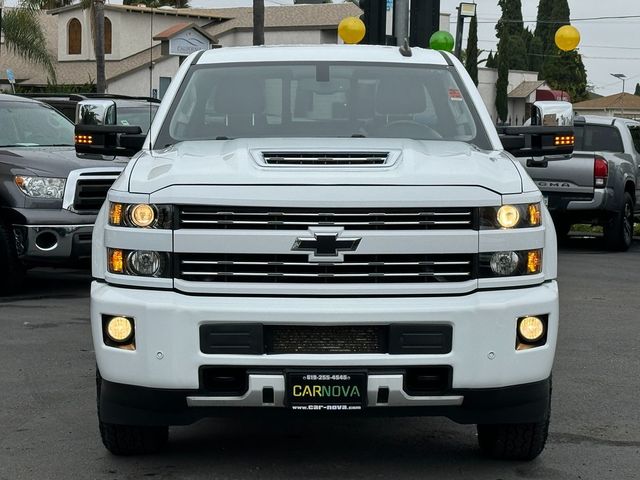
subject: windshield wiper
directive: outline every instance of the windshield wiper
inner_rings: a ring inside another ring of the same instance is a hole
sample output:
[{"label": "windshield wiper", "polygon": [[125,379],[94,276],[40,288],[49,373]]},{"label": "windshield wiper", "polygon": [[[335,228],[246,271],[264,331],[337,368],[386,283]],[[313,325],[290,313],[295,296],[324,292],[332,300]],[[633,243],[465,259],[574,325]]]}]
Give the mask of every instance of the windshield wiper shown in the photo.
[{"label": "windshield wiper", "polygon": [[225,136],[218,136],[214,138],[216,139],[214,140],[233,140],[233,138]]}]

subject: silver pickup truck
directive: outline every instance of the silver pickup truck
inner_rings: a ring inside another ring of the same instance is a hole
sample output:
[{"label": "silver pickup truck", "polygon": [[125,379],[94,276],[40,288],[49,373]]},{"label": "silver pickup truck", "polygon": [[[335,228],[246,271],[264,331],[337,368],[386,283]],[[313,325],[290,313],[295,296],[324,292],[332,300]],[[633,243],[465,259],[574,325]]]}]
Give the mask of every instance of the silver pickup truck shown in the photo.
[{"label": "silver pickup truck", "polygon": [[607,248],[613,250],[626,251],[632,243],[635,216],[640,212],[640,122],[621,118],[589,116],[575,118],[575,150],[572,156],[562,158],[520,159],[527,171],[542,192],[555,223],[559,239],[568,234],[573,224],[582,223],[602,226],[604,231],[604,241]]}]

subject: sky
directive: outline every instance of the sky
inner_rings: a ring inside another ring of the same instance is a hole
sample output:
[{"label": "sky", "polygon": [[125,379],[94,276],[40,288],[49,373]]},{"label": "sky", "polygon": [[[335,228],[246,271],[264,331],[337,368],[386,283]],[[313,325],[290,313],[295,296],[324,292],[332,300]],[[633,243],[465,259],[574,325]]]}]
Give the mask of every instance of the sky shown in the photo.
[{"label": "sky", "polygon": [[[582,39],[579,49],[587,70],[589,83],[597,93],[608,95],[622,91],[622,82],[609,74],[621,73],[629,77],[624,90],[633,94],[636,83],[640,83],[640,42],[636,42],[640,32],[640,0],[569,0],[572,23],[580,31]],[[501,13],[497,0],[476,0],[479,25],[479,48],[487,51],[496,48],[495,25]],[[192,7],[251,6],[253,0],[190,0]],[[537,11],[538,0],[522,0],[524,24],[534,30]],[[455,35],[456,9],[460,0],[441,0],[441,12],[452,14],[450,31]],[[292,4],[294,0],[265,0],[265,4]],[[5,5],[14,5],[18,0],[5,0]],[[582,20],[594,17],[610,17],[597,20]],[[107,0],[107,3],[122,3],[122,0]],[[637,16],[637,18],[609,18],[621,16]],[[467,22],[464,32],[469,32]],[[466,35],[462,46],[466,46]]]}]

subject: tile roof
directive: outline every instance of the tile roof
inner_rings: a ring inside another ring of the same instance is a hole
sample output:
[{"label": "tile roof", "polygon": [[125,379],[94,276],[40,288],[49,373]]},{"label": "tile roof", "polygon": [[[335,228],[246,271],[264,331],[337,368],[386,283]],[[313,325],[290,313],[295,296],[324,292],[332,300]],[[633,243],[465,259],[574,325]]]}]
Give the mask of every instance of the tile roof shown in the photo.
[{"label": "tile roof", "polygon": [[508,95],[509,98],[525,98],[547,83],[544,81],[524,81],[512,90]]},{"label": "tile roof", "polygon": [[640,96],[635,95],[628,93],[619,93],[577,103],[576,102],[573,106],[575,110],[596,110],[619,109],[622,107],[632,109],[640,109]]}]

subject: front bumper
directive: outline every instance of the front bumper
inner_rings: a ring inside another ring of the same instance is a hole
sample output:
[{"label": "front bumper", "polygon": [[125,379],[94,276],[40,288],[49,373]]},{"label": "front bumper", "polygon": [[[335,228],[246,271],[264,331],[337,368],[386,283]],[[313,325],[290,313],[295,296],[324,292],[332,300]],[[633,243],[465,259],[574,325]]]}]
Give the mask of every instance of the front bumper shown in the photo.
[{"label": "front bumper", "polygon": [[[470,295],[443,297],[375,298],[317,298],[223,297],[195,296],[165,291],[121,288],[95,281],[92,286],[92,330],[98,366],[108,390],[112,384],[142,392],[161,390],[171,397],[178,396],[180,405],[197,417],[211,410],[224,410],[229,407],[280,407],[284,405],[284,371],[289,368],[332,369],[365,368],[369,373],[367,383],[368,406],[375,406],[379,387],[389,388],[389,399],[383,406],[438,412],[459,409],[468,404],[467,392],[506,388],[542,382],[549,378],[554,358],[558,324],[558,294],[556,282],[548,282],[537,287],[476,292]],[[200,349],[200,325],[234,322],[279,325],[387,325],[395,323],[451,325],[453,331],[451,352],[444,354],[268,354],[257,355],[235,354],[204,354]],[[207,366],[230,366],[246,368],[250,375],[248,392],[241,396],[217,396],[208,394],[201,384],[200,369]],[[410,396],[403,389],[402,372],[406,366],[451,366],[452,374],[449,388],[432,396]],[[109,347],[103,342],[102,315],[126,315],[134,318],[136,349],[132,351]],[[548,314],[547,344],[528,350],[516,351],[516,323],[519,316]],[[139,397],[122,395],[116,403],[121,407],[131,400],[133,409]],[[274,399],[265,405],[262,394],[264,387],[274,391]],[[141,406],[154,411],[153,401]]]},{"label": "front bumper", "polygon": [[85,224],[81,225],[14,225],[18,250],[21,259],[27,263],[63,263],[67,261],[76,261],[90,258],[93,224]]}]

